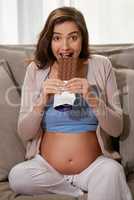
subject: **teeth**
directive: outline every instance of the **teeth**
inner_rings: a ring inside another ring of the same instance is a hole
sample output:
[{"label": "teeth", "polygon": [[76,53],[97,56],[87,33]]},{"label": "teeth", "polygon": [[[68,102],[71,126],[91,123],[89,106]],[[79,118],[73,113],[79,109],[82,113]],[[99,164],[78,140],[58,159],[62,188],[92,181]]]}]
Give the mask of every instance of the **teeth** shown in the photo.
[{"label": "teeth", "polygon": [[64,57],[62,58],[72,57],[73,53],[63,54],[61,52],[60,56]]}]

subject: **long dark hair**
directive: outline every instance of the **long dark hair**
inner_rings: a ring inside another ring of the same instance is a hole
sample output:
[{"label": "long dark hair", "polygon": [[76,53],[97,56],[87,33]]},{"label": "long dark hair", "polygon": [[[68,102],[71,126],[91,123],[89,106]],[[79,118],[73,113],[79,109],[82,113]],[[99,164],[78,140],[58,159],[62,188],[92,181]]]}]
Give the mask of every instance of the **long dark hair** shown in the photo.
[{"label": "long dark hair", "polygon": [[52,65],[56,59],[53,54],[51,47],[51,42],[53,34],[54,25],[62,23],[66,21],[73,21],[78,27],[81,33],[82,37],[82,48],[80,53],[79,58],[87,60],[90,56],[88,32],[84,17],[83,17],[82,13],[75,8],[71,7],[62,7],[54,10],[50,13],[48,17],[44,27],[40,34],[37,44],[35,52],[35,62],[37,65],[39,69],[46,68],[50,65]]}]

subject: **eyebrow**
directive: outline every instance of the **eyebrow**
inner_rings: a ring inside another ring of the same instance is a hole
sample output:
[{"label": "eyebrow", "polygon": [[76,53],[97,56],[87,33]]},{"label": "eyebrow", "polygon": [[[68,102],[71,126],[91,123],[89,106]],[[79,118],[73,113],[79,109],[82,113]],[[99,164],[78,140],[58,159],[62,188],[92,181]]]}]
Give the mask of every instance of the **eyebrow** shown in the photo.
[{"label": "eyebrow", "polygon": [[[74,31],[72,32],[71,32],[67,35],[78,34],[79,34],[79,31]],[[61,35],[62,33],[57,32],[53,32],[53,34]]]}]

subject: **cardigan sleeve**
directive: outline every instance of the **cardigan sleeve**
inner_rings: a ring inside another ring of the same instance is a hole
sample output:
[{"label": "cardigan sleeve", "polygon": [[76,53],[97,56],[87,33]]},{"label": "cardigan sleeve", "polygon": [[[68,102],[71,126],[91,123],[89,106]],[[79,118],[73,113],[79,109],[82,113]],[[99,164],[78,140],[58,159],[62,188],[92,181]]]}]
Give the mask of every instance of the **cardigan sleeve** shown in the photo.
[{"label": "cardigan sleeve", "polygon": [[105,94],[105,103],[102,97],[100,96],[98,107],[94,110],[98,119],[100,127],[106,132],[110,135],[114,137],[118,137],[121,133],[123,128],[123,115],[120,103],[119,94],[119,92],[117,86],[115,74],[110,61],[108,58],[105,58],[103,63],[104,67],[104,74],[105,78],[103,77],[105,80],[105,84],[104,88]]},{"label": "cardigan sleeve", "polygon": [[31,140],[32,139],[37,136],[38,132],[39,134],[41,119],[42,121],[42,113],[39,113],[33,110],[33,106],[37,98],[38,91],[36,91],[36,74],[37,68],[34,62],[32,62],[27,68],[25,78],[24,77],[24,82],[22,88],[21,104],[19,116],[18,121],[18,133],[21,139],[25,141]]}]

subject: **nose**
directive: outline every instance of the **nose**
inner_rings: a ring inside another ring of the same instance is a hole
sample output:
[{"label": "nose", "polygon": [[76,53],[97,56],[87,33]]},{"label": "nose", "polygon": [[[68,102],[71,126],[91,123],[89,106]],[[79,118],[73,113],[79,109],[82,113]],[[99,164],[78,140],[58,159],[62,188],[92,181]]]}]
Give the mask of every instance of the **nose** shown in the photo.
[{"label": "nose", "polygon": [[67,39],[63,39],[62,44],[62,50],[68,50],[70,46],[69,41]]}]

